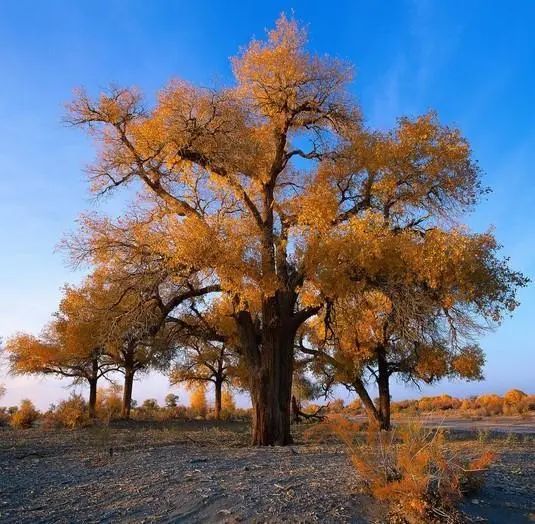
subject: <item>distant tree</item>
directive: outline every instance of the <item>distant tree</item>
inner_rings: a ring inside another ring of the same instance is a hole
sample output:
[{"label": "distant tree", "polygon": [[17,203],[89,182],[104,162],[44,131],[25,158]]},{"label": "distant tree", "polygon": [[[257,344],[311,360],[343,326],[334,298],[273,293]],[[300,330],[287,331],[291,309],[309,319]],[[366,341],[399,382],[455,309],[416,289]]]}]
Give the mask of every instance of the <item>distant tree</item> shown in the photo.
[{"label": "distant tree", "polygon": [[206,387],[204,383],[198,383],[190,387],[190,407],[193,413],[200,417],[205,418],[207,414],[208,410],[208,405],[206,397]]},{"label": "distant tree", "polygon": [[214,407],[215,417],[218,421],[221,417],[223,384],[231,384],[233,366],[231,353],[223,343],[217,343],[195,339],[189,339],[188,345],[180,348],[177,352],[175,363],[170,373],[170,382],[173,386],[182,382],[190,385],[212,383],[214,388],[215,398]]},{"label": "distant tree", "polygon": [[226,410],[231,413],[235,411],[236,410],[236,406],[235,402],[234,397],[231,390],[228,388],[224,388],[222,394],[222,409]]},{"label": "distant tree", "polygon": [[92,308],[97,293],[102,293],[103,289],[97,289],[90,277],[79,287],[66,286],[58,311],[53,319],[38,337],[28,334],[20,333],[8,339],[5,346],[10,364],[10,371],[14,374],[50,374],[74,379],[73,384],[84,382],[89,385],[89,397],[88,406],[90,417],[94,418],[96,402],[98,380],[108,373],[117,369],[113,362],[105,357],[103,330],[103,317]]},{"label": "distant tree", "polygon": [[98,416],[108,422],[118,418],[121,416],[122,408],[122,386],[112,383],[106,388],[99,388],[97,398],[97,412]]},{"label": "distant tree", "polygon": [[145,399],[140,407],[146,410],[155,410],[159,409],[158,401],[155,399]]},{"label": "distant tree", "polygon": [[165,400],[165,406],[168,408],[175,408],[177,407],[179,398],[177,394],[170,393],[166,395]]}]

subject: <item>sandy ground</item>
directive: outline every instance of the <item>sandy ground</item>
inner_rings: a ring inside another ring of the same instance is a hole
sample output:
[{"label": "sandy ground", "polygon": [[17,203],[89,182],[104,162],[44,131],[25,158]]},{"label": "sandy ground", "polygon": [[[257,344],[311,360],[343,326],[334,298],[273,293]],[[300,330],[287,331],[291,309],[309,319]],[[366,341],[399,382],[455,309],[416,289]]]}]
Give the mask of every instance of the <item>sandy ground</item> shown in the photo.
[{"label": "sandy ground", "polygon": [[[206,423],[156,425],[139,423],[108,428],[46,432],[36,429],[19,432],[0,428],[0,522],[19,523],[55,522],[227,522],[352,522],[356,523],[385,522],[385,508],[362,492],[362,481],[355,475],[342,448],[334,444],[298,444],[292,447],[260,449],[247,447],[248,431],[244,424],[228,424],[218,428]],[[531,436],[518,435],[491,441],[493,446],[499,448],[500,458],[488,475],[486,487],[476,496],[465,502],[464,509],[473,515],[487,517],[490,522],[507,523],[533,522],[535,515],[535,446]]]},{"label": "sandy ground", "polygon": [[[443,416],[432,414],[422,416],[417,419],[425,425],[435,427],[442,427],[451,430],[476,432],[483,431],[488,431],[508,434],[508,433],[528,435],[535,435],[535,417],[531,415],[525,417],[515,416],[475,417]],[[404,422],[411,420],[410,417],[400,417],[400,420]]]}]

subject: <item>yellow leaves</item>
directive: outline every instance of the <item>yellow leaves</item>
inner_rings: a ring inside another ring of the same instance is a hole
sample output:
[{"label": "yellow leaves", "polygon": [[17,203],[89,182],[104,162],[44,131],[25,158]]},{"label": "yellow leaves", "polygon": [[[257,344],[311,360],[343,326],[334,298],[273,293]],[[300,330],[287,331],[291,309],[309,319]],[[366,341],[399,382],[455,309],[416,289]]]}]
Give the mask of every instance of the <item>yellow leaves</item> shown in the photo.
[{"label": "yellow leaves", "polygon": [[321,295],[320,291],[311,281],[307,280],[301,287],[298,291],[299,291],[300,303],[303,308],[312,307],[320,305],[323,303],[323,298]]},{"label": "yellow leaves", "polygon": [[415,368],[415,375],[421,380],[430,383],[438,378],[446,375],[448,371],[448,353],[441,348],[434,346],[425,346],[418,349],[418,359]]},{"label": "yellow leaves", "polygon": [[316,183],[311,186],[308,191],[299,198],[294,200],[291,205],[291,210],[297,217],[298,223],[312,230],[314,234],[325,234],[332,226],[334,220],[338,213],[338,203],[336,194],[327,183]]},{"label": "yellow leaves", "polygon": [[190,402],[190,406],[192,410],[197,416],[204,417],[206,416],[208,409],[208,405],[206,397],[206,388],[205,384],[196,382],[198,383],[192,384],[191,385]]},{"label": "yellow leaves", "polygon": [[468,347],[462,348],[458,354],[453,356],[452,363],[451,365],[453,373],[462,378],[469,380],[481,380],[483,377],[482,373],[485,360],[482,350],[477,346],[466,346]]},{"label": "yellow leaves", "polygon": [[268,42],[253,40],[240,57],[233,58],[232,62],[234,73],[240,84],[240,89],[245,96],[252,96],[260,105],[267,115],[274,116],[285,102],[291,107],[296,107],[298,86],[306,81],[308,58],[304,50],[306,39],[306,32],[298,26],[295,20],[288,20],[283,14],[276,23],[276,28],[268,33]]},{"label": "yellow leaves", "polygon": [[[217,284],[222,292],[218,306],[225,310],[224,331],[236,335],[227,321],[240,308],[261,316],[263,301],[278,294],[296,291],[299,307],[333,304],[337,316],[331,320],[339,338],[341,357],[353,363],[373,361],[375,348],[391,335],[400,341],[400,356],[414,356],[407,347],[431,332],[440,348],[447,330],[444,310],[451,310],[470,330],[476,323],[474,311],[488,319],[499,320],[505,311],[516,308],[514,289],[526,281],[496,257],[496,244],[492,235],[471,235],[467,230],[449,227],[460,211],[474,203],[481,192],[478,167],[472,160],[469,145],[458,130],[441,125],[433,112],[413,119],[403,118],[389,133],[366,129],[347,88],[351,68],[335,59],[310,53],[306,47],[306,32],[297,22],[282,15],[265,41],[254,40],[232,61],[237,84],[227,89],[205,89],[177,79],[161,91],[153,109],[142,109],[138,91],[113,89],[93,102],[82,92],[70,107],[74,124],[87,124],[95,131],[103,151],[90,174],[95,191],[105,191],[135,179],[144,184],[141,200],[120,220],[84,218],[80,237],[68,243],[76,261],[85,260],[97,266],[88,295],[70,298],[63,314],[68,319],[92,300],[103,307],[118,300],[129,310],[140,310],[140,298],[161,289],[168,295],[203,284]],[[437,349],[426,349],[427,356],[418,360],[418,374],[426,380],[444,373],[451,364]],[[464,352],[454,361],[455,372],[466,377],[477,375],[477,358]],[[130,322],[143,324],[155,312],[143,310],[143,314],[113,318],[117,333]],[[71,346],[85,334],[64,329]],[[317,340],[322,328],[312,322]],[[121,297],[124,288],[135,290]]]},{"label": "yellow leaves", "polygon": [[5,348],[7,352],[10,363],[11,371],[18,374],[31,373],[41,368],[47,361],[49,356],[53,352],[53,347],[36,337],[25,333],[20,333],[6,340]]},{"label": "yellow leaves", "polygon": [[295,20],[289,20],[283,15],[276,21],[276,28],[268,33],[268,42],[253,40],[240,56],[234,58],[232,62],[234,73],[238,82],[237,93],[252,103],[262,116],[268,117],[276,129],[297,127],[298,123],[318,116],[314,123],[327,125],[320,116],[324,110],[328,110],[328,102],[338,101],[343,106],[343,88],[351,76],[350,68],[338,61],[323,57],[312,56],[305,50],[306,32]]}]

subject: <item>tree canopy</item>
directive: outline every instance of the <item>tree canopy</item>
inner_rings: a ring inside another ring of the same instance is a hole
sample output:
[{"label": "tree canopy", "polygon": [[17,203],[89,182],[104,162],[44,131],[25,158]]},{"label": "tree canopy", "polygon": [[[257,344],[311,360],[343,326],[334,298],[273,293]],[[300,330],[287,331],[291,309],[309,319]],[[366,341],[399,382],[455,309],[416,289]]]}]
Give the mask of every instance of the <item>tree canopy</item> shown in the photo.
[{"label": "tree canopy", "polygon": [[207,344],[225,344],[237,354],[247,377],[254,409],[253,442],[260,445],[290,443],[290,402],[296,350],[314,356],[313,370],[355,387],[364,400],[370,400],[365,387],[368,377],[376,379],[380,392],[380,407],[367,402],[367,410],[389,427],[389,378],[396,372],[406,379],[432,381],[445,375],[479,379],[484,356],[472,338],[482,329],[493,326],[517,306],[515,291],[527,281],[501,258],[492,233],[472,234],[459,220],[486,192],[469,144],[458,129],[441,124],[436,113],[401,119],[392,131],[375,131],[366,126],[350,89],[352,66],[338,59],[308,52],[306,30],[282,15],[264,40],[254,40],[231,60],[235,81],[222,89],[199,87],[183,80],[171,80],[150,106],[136,88],[113,88],[94,97],[81,90],[69,105],[69,123],[86,128],[96,141],[100,153],[88,172],[92,190],[99,196],[133,183],[139,194],[120,218],[84,216],[80,232],[64,242],[74,260],[96,265],[120,314],[114,320],[116,350],[133,380],[134,362],[156,362],[173,337],[200,337]]}]

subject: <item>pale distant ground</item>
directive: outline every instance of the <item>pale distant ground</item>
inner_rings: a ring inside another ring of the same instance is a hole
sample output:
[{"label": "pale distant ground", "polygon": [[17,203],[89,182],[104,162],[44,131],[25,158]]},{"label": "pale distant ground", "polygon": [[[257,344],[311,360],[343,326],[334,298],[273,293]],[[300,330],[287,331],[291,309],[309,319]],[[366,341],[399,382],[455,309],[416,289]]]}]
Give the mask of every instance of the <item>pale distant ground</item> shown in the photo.
[{"label": "pale distant ground", "polygon": [[[0,522],[16,524],[88,522],[116,522],[209,523],[266,522],[385,523],[386,508],[363,491],[363,480],[355,473],[342,447],[336,443],[319,444],[306,441],[301,434],[305,424],[293,429],[297,444],[283,448],[254,448],[249,446],[249,429],[246,423],[183,422],[172,421],[167,423],[117,422],[110,426],[73,430],[44,431],[38,428],[20,431],[0,427]],[[472,421],[473,427],[484,431],[470,433],[452,431],[452,444],[460,449],[482,444],[498,452],[498,457],[486,476],[484,489],[464,500],[463,509],[473,516],[486,518],[493,524],[531,523],[535,517],[535,442],[532,434],[487,432],[486,421]],[[516,422],[503,420],[496,424],[502,429],[515,427]],[[523,423],[533,430],[533,420]]]},{"label": "pale distant ground", "polygon": [[468,417],[459,416],[457,412],[450,416],[442,416],[435,414],[424,415],[418,417],[394,416],[394,421],[417,421],[431,427],[442,427],[446,429],[461,431],[486,431],[502,433],[527,434],[535,434],[535,414],[523,416],[512,416]]}]

